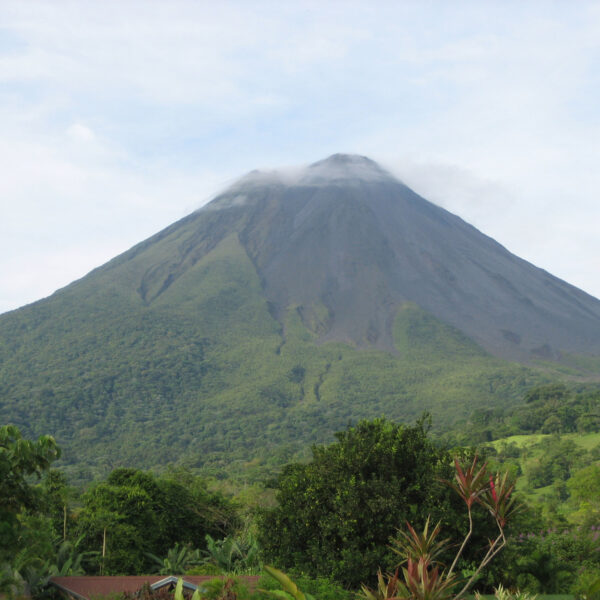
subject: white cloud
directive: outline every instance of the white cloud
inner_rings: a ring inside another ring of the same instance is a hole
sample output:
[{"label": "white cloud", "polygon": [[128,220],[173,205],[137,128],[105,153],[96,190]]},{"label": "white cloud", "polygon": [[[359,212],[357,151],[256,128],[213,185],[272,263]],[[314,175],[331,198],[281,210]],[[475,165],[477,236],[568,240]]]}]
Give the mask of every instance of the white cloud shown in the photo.
[{"label": "white cloud", "polygon": [[86,143],[95,141],[96,137],[93,131],[88,127],[79,123],[75,123],[67,128],[66,132],[69,137],[74,140],[78,142],[82,142]]},{"label": "white cloud", "polygon": [[69,127],[60,144],[51,136],[39,136],[20,141],[15,138],[0,139],[0,162],[3,166],[3,176],[0,180],[0,205],[3,217],[0,224],[0,312],[34,301],[69,283],[204,203],[222,186],[223,175],[202,170],[193,173],[173,172],[167,165],[155,164],[142,168],[122,164],[123,156],[121,151],[102,144],[88,127],[78,125]]}]

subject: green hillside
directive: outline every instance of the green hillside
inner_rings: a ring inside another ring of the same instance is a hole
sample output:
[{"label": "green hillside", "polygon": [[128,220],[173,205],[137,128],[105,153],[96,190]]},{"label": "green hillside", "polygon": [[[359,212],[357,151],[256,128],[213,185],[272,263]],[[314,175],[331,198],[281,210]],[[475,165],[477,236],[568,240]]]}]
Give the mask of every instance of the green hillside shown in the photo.
[{"label": "green hillside", "polygon": [[220,474],[224,470],[251,478],[304,453],[311,443],[329,440],[334,432],[359,419],[381,415],[397,420],[415,420],[425,409],[433,411],[437,428],[449,424],[478,406],[514,403],[528,387],[548,379],[548,375],[491,357],[461,334],[410,303],[400,308],[393,327],[398,353],[358,349],[346,343],[317,343],[318,321],[312,331],[304,325],[299,309],[291,306],[282,326],[271,315],[254,268],[234,235],[228,237],[181,276],[149,306],[118,280],[129,278],[146,256],[135,259],[115,278],[110,272],[97,272],[48,299],[0,318],[0,420],[17,424],[30,435],[53,433],[64,450],[64,459],[75,479],[99,476],[115,465],[160,466],[174,461]]},{"label": "green hillside", "polygon": [[455,424],[454,432],[449,434],[446,441],[452,444],[479,443],[492,466],[502,470],[508,469],[517,480],[516,489],[523,500],[539,509],[555,525],[567,525],[590,526],[600,513],[600,390],[597,385],[583,384],[568,387],[559,383],[530,389],[524,396],[521,403],[508,407],[475,410],[464,422]]},{"label": "green hillside", "polygon": [[501,468],[509,468],[517,478],[516,490],[521,499],[531,506],[537,507],[544,516],[557,524],[585,526],[589,527],[600,516],[600,432],[588,433],[552,434],[538,434],[511,436],[494,441],[491,445],[492,453],[490,460],[492,465],[497,465]]}]

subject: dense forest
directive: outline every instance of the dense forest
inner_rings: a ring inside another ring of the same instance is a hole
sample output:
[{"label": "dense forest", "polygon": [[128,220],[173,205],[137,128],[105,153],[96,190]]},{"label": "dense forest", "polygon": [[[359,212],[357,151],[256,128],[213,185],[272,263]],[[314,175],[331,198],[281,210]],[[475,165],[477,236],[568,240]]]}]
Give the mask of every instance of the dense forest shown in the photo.
[{"label": "dense forest", "polygon": [[600,391],[597,385],[579,385],[575,387],[568,387],[564,384],[558,383],[531,388],[525,393],[522,402],[509,407],[498,407],[475,410],[468,419],[455,425],[453,430],[449,435],[457,442],[468,440],[478,443],[486,442],[519,434],[584,433],[600,431]]},{"label": "dense forest", "polygon": [[[0,319],[0,422],[12,422],[31,438],[51,433],[64,451],[59,465],[77,485],[107,475],[114,467],[134,464],[142,468],[157,469],[178,461],[210,477],[241,476],[256,482],[275,473],[285,462],[307,458],[311,444],[332,442],[334,433],[350,423],[384,414],[393,420],[411,422],[426,408],[434,413],[436,429],[468,416],[469,407],[513,405],[529,387],[548,381],[548,373],[493,358],[463,335],[411,305],[398,313],[394,329],[398,355],[376,350],[361,350],[337,341],[318,345],[316,335],[305,327],[298,311],[290,309],[281,331],[257,295],[251,311],[242,301],[256,286],[242,267],[238,279],[228,285],[227,293],[214,300],[221,312],[204,308],[191,316],[163,307],[127,312],[127,301],[119,301],[119,313],[114,311],[108,290],[92,296],[94,319],[78,309],[76,302],[36,311],[24,308],[11,319]],[[209,264],[206,268],[212,278],[224,279],[221,265]],[[70,322],[66,332],[58,316]]]},{"label": "dense forest", "polygon": [[[532,593],[570,593],[591,599],[600,576],[600,464],[599,389],[552,385],[529,389],[518,406],[502,411],[476,411],[462,425],[443,436],[431,433],[431,417],[424,416],[412,426],[381,419],[362,421],[338,433],[332,444],[314,446],[310,457],[290,463],[268,480],[249,484],[241,479],[205,478],[187,467],[173,466],[156,472],[120,467],[84,486],[72,486],[62,469],[54,467],[62,452],[49,435],[28,441],[15,426],[0,427],[0,592],[16,597],[27,591],[37,598],[54,595],[48,579],[54,575],[91,574],[260,574],[265,564],[284,570],[304,591],[321,599],[354,597],[358,590],[366,598],[386,598],[382,588],[398,592],[411,581],[411,553],[406,554],[406,539],[429,539],[440,551],[426,558],[426,572],[439,574],[449,594],[456,594],[458,581],[472,580],[471,587],[488,593],[499,585]],[[499,548],[484,569],[477,570],[487,549]],[[253,595],[239,586],[238,597]],[[476,446],[465,443],[467,439],[478,440]],[[274,586],[265,579],[261,587]],[[441,537],[453,542],[444,546]],[[214,598],[221,593],[215,584]],[[396,566],[401,574],[394,580]]]}]

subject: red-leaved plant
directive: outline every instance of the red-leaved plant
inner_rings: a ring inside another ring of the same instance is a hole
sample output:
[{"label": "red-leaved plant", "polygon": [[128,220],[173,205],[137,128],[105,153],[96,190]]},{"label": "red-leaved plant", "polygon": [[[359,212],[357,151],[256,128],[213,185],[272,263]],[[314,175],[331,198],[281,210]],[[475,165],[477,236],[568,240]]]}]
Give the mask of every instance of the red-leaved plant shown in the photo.
[{"label": "red-leaved plant", "polygon": [[[466,504],[469,523],[469,528],[448,570],[444,570],[444,566],[437,558],[448,547],[449,539],[438,541],[438,536],[441,528],[439,523],[430,530],[430,518],[427,519],[422,533],[418,532],[407,522],[407,532],[399,531],[398,536],[392,543],[392,549],[402,557],[402,568],[403,582],[399,577],[399,569],[385,581],[380,571],[378,575],[378,586],[374,591],[363,585],[362,596],[368,600],[446,600],[450,598],[459,599],[465,594],[483,569],[487,566],[506,544],[504,529],[509,518],[518,508],[512,495],[515,484],[508,479],[508,473],[492,475],[487,471],[487,462],[480,466],[476,455],[471,464],[464,469],[455,458],[455,481],[444,481],[458,493]],[[460,581],[454,571],[458,562],[473,532],[472,508],[477,503],[489,511],[498,528],[498,536],[489,542],[489,546],[478,567],[466,582]],[[464,584],[458,593],[453,592],[462,583]]]}]

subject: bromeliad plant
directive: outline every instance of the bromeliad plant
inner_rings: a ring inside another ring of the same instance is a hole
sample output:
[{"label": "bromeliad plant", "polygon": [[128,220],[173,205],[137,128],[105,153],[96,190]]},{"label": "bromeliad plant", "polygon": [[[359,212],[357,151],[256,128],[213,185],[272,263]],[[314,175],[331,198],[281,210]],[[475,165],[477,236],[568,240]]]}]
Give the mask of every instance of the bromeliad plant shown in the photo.
[{"label": "bromeliad plant", "polygon": [[[476,455],[471,464],[464,469],[455,459],[455,480],[445,482],[456,491],[466,504],[469,528],[449,568],[445,569],[438,557],[448,548],[449,540],[438,540],[441,527],[439,523],[432,528],[428,517],[422,533],[418,532],[407,522],[407,532],[399,531],[398,536],[392,543],[392,549],[403,558],[398,569],[385,581],[381,573],[378,574],[379,584],[375,591],[363,586],[362,597],[368,600],[435,600],[458,599],[464,596],[481,572],[506,545],[505,528],[507,521],[518,508],[513,497],[514,483],[509,480],[507,473],[492,475],[487,471],[487,464],[480,465]],[[459,560],[473,533],[473,518],[472,511],[475,504],[479,504],[489,512],[498,527],[498,536],[489,542],[489,546],[478,567],[467,581],[460,581],[455,572]],[[454,593],[461,583],[463,588]],[[403,579],[399,577],[400,566]]]},{"label": "bromeliad plant", "polygon": [[476,502],[487,510],[495,521],[498,528],[498,534],[496,538],[490,541],[488,549],[477,568],[456,597],[458,598],[464,595],[482,571],[504,547],[507,543],[504,531],[508,520],[519,508],[515,501],[513,494],[515,483],[509,479],[508,472],[492,475],[487,472],[487,462],[478,469],[478,457],[475,456],[471,465],[463,470],[455,458],[455,482],[447,482],[459,495],[466,503],[469,521],[469,529],[453,561],[448,573],[452,575],[457,563],[473,532],[472,508]]}]

